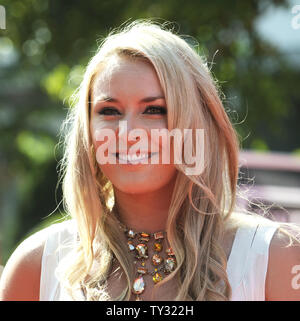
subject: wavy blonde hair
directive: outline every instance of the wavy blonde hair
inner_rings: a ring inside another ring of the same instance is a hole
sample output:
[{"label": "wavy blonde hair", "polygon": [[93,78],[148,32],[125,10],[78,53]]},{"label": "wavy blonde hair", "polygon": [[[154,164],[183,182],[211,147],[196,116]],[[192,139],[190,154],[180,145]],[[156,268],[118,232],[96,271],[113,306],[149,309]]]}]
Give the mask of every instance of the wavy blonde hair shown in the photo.
[{"label": "wavy blonde hair", "polygon": [[[93,58],[89,61],[83,80],[77,93],[78,98],[75,106],[71,108],[65,124],[71,125],[66,141],[66,147],[63,162],[63,191],[66,210],[76,222],[80,241],[76,249],[77,254],[72,261],[68,260],[64,276],[65,284],[71,291],[80,284],[84,289],[88,300],[130,300],[131,286],[134,279],[134,268],[125,244],[120,239],[119,228],[109,202],[113,197],[113,186],[101,171],[96,161],[89,129],[91,88],[95,78],[105,66],[108,59],[115,55],[129,59],[144,59],[151,63],[157,73],[168,107],[168,129],[203,128],[205,133],[205,171],[200,175],[185,176],[184,165],[177,165],[178,172],[167,219],[167,229],[168,240],[175,253],[177,261],[177,269],[156,285],[156,288],[172,280],[178,284],[178,291],[175,300],[230,300],[231,290],[226,271],[227,259],[220,242],[224,234],[224,224],[234,209],[238,171],[238,140],[234,129],[225,111],[220,98],[220,93],[204,58],[182,38],[166,27],[151,21],[142,20],[130,23],[119,31],[114,31],[102,42]],[[117,259],[126,276],[127,285],[119,296],[114,298],[109,297],[106,286],[106,281],[111,271],[113,256]]]}]

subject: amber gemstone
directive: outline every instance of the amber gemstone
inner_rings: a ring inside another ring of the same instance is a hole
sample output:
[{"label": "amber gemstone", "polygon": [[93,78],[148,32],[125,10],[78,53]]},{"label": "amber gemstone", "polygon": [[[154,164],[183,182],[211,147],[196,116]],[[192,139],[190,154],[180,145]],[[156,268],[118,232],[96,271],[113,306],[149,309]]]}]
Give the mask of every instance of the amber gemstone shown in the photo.
[{"label": "amber gemstone", "polygon": [[140,277],[136,278],[133,284],[133,286],[132,290],[134,294],[140,294],[144,292],[145,288],[145,284],[144,280],[142,276],[138,276]]},{"label": "amber gemstone", "polygon": [[154,232],[154,237],[157,241],[157,239],[161,239],[165,237],[164,236],[163,232],[156,232],[155,234]]},{"label": "amber gemstone", "polygon": [[137,272],[141,274],[146,274],[147,272],[147,268],[139,267],[138,266]]},{"label": "amber gemstone", "polygon": [[141,242],[149,242],[150,239],[146,237],[140,237],[139,240]]},{"label": "amber gemstone", "polygon": [[154,250],[157,252],[161,252],[162,248],[162,244],[158,242],[155,242],[153,246]]},{"label": "amber gemstone", "polygon": [[162,275],[158,272],[156,272],[153,277],[153,279],[154,283],[158,283],[159,282],[163,279]]},{"label": "amber gemstone", "polygon": [[139,234],[141,235],[139,236],[146,238],[150,238],[150,234],[143,232]]},{"label": "amber gemstone", "polygon": [[152,258],[152,261],[153,265],[157,266],[161,264],[163,262],[163,258],[159,255],[158,254],[154,254]]}]

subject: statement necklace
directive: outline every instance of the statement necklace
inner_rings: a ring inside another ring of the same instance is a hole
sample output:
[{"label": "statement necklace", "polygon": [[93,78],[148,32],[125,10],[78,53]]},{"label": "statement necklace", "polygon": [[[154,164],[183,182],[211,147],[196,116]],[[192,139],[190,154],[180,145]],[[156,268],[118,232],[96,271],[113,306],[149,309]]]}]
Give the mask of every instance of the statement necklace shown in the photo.
[{"label": "statement necklace", "polygon": [[[163,248],[163,242],[166,232],[162,231],[154,233],[137,232],[128,228],[123,223],[119,222],[121,228],[124,232],[127,238],[128,251],[133,254],[135,258],[134,262],[136,271],[136,277],[132,286],[132,293],[136,295],[136,301],[142,301],[141,294],[145,291],[146,285],[145,280],[143,276],[147,275],[151,275],[154,283],[155,284],[163,280],[164,276],[169,274],[175,270],[177,265],[175,255],[171,247]],[[151,264],[153,267],[152,271],[146,268],[146,261],[147,263],[150,256],[151,258]],[[149,248],[148,245],[154,239],[153,247]],[[162,255],[165,251],[166,257]]]}]

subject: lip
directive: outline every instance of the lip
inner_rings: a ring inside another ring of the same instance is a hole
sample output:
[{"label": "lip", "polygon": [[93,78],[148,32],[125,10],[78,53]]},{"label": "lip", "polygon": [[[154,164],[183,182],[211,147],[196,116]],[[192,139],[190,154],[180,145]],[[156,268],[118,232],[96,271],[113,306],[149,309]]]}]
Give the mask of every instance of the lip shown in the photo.
[{"label": "lip", "polygon": [[145,150],[131,151],[133,150],[117,150],[116,153],[113,154],[119,153],[117,154],[128,155],[143,154],[151,154],[151,151]]},{"label": "lip", "polygon": [[147,151],[148,152],[139,152],[138,154],[139,156],[135,155],[138,153],[133,152],[135,153],[118,152],[111,154],[119,161],[118,164],[127,165],[136,165],[140,164],[142,165],[149,164],[149,162],[144,162],[150,159],[154,156],[160,154],[157,152],[152,153]]}]

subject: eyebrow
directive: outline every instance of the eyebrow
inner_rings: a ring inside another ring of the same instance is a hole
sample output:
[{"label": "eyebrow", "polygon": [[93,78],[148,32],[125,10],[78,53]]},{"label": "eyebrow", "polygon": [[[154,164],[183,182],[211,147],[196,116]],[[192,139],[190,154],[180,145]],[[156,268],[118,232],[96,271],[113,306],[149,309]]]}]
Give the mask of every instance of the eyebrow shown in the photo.
[{"label": "eyebrow", "polygon": [[[108,96],[101,96],[97,98],[96,98],[95,102],[96,104],[102,102],[114,102],[118,103],[120,102],[116,99]],[[151,102],[160,99],[165,99],[165,97],[163,96],[149,96],[144,98],[139,101],[141,103],[147,102]]]}]

